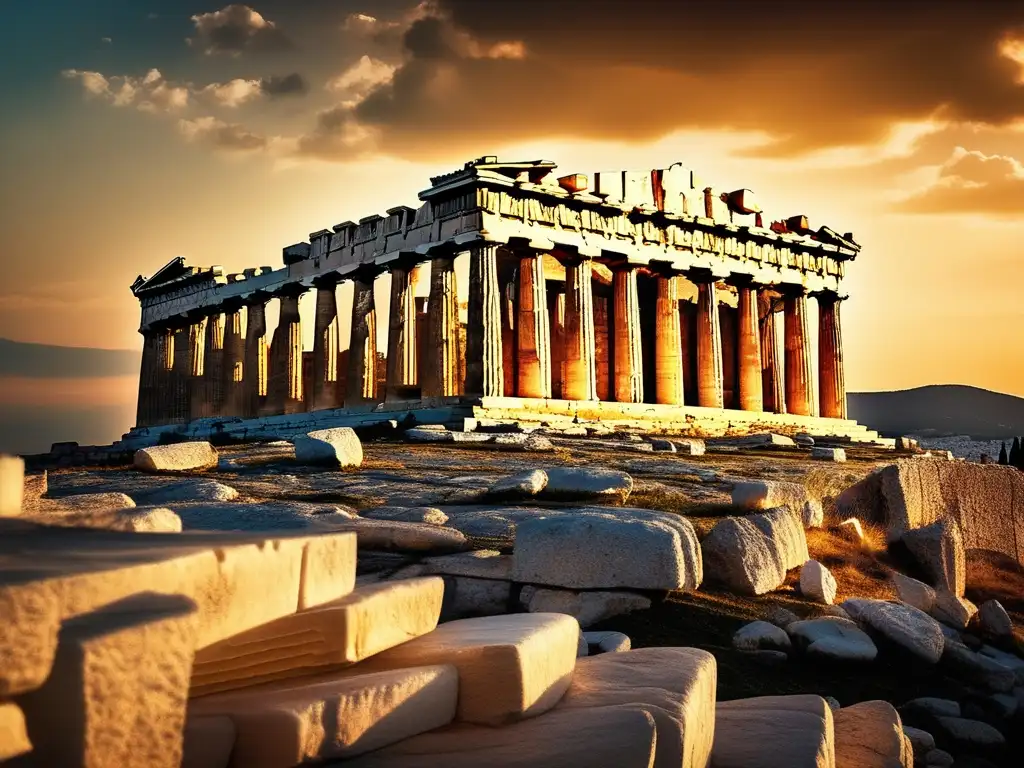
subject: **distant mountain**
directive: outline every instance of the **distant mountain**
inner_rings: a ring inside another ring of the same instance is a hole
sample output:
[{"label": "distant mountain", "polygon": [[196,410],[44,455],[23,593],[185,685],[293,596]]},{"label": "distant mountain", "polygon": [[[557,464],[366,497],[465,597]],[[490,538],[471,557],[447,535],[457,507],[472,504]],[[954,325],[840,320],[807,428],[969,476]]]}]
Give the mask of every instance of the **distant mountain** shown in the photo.
[{"label": "distant mountain", "polygon": [[14,376],[34,378],[85,378],[130,375],[138,375],[140,353],[128,350],[113,350],[56,346],[12,341],[0,338],[0,376]]},{"label": "distant mountain", "polygon": [[120,405],[81,407],[73,405],[37,406],[11,406],[0,403],[0,453],[23,454],[46,453],[55,442],[75,441],[82,445],[104,445],[117,441],[135,422],[135,404],[133,400]]},{"label": "distant mountain", "polygon": [[998,393],[975,387],[959,385],[930,385],[902,391],[848,394],[849,417],[888,436],[907,435],[934,436],[967,435],[977,439],[1002,439],[1024,434],[1024,398]]}]

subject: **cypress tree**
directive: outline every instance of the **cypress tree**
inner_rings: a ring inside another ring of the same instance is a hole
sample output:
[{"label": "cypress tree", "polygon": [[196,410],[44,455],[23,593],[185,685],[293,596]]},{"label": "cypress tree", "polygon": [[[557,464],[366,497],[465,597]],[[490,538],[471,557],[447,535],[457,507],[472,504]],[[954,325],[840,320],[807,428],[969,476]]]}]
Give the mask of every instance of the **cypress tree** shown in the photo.
[{"label": "cypress tree", "polygon": [[1008,456],[1008,464],[1016,467],[1020,466],[1020,454],[1021,446],[1019,437],[1014,437]]},{"label": "cypress tree", "polygon": [[1008,465],[1009,462],[1008,459],[1007,449],[1005,441],[1001,444],[1001,449],[999,453],[998,462],[999,465]]},{"label": "cypress tree", "polygon": [[1017,457],[1017,461],[1015,465],[1018,469],[1024,471],[1024,439],[1018,438],[1018,443],[1019,445]]}]

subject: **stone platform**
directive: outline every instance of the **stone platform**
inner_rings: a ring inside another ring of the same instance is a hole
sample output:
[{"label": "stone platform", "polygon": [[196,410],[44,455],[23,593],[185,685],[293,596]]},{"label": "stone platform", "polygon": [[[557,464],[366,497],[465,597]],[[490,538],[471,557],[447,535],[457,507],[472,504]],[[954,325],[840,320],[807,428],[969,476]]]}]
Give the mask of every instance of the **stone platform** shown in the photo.
[{"label": "stone platform", "polygon": [[344,426],[356,428],[438,425],[461,431],[498,428],[519,429],[541,426],[600,425],[605,428],[702,437],[730,437],[765,432],[793,435],[802,433],[852,442],[878,442],[878,433],[852,420],[813,417],[739,410],[637,403],[500,397],[444,397],[278,415],[247,419],[233,417],[196,419],[186,423],[134,428],[115,444],[116,448],[132,449],[155,444],[171,435],[192,439],[289,439],[312,430]]}]

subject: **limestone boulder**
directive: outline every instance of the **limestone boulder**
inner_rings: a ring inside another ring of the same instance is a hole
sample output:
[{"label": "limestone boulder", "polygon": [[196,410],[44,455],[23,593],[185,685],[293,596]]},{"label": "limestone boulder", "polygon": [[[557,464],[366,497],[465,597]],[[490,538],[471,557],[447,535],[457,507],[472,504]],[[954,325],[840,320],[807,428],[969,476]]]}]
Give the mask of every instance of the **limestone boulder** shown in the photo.
[{"label": "limestone boulder", "polygon": [[781,506],[746,516],[750,521],[761,530],[777,553],[784,571],[799,567],[809,560],[809,556],[804,528],[798,507]]},{"label": "limestone boulder", "polygon": [[360,587],[341,599],[289,615],[229,638],[197,652],[194,665],[192,685],[193,695],[206,695],[325,671],[354,664],[409,640],[426,634],[436,627],[441,613],[444,585],[441,578],[435,576],[384,582]]},{"label": "limestone boulder", "polygon": [[732,644],[735,649],[745,651],[768,650],[775,650],[788,652],[792,646],[789,636],[784,629],[765,621],[754,621],[743,626],[733,634]]},{"label": "limestone boulder", "polygon": [[819,528],[823,526],[824,522],[824,513],[822,505],[820,501],[816,499],[808,499],[804,504],[802,508],[802,520],[805,528]]},{"label": "limestone boulder", "polygon": [[979,618],[982,631],[988,636],[999,638],[1012,636],[1013,632],[1012,622],[1007,612],[1000,602],[994,599],[983,602],[979,608]]},{"label": "limestone boulder", "polygon": [[735,441],[738,444],[745,447],[796,447],[797,444],[794,439],[787,436],[771,433],[759,433],[746,436]]},{"label": "limestone boulder", "polygon": [[[578,710],[590,711],[608,706],[625,705],[641,706],[653,716],[658,731],[653,768],[691,768],[708,765],[714,737],[716,665],[713,657],[705,651],[689,648],[647,648],[620,653],[598,655],[579,660],[569,689],[555,711]],[[613,765],[599,760],[596,764]]]},{"label": "limestone boulder", "polygon": [[7,761],[31,751],[32,746],[28,736],[24,715],[20,708],[15,703],[7,702],[0,704],[0,761]]},{"label": "limestone boulder", "polygon": [[112,530],[134,532],[147,532],[178,533],[182,532],[182,522],[179,516],[171,510],[163,507],[146,507],[144,508],[126,509],[113,517],[108,527]]},{"label": "limestone boulder", "polygon": [[42,765],[114,766],[142,764],[156,768],[177,768],[181,763],[186,709],[193,652],[197,638],[197,604],[183,595],[141,593],[62,623],[54,663],[43,686],[19,698],[33,748],[33,762]]},{"label": "limestone boulder", "polygon": [[419,564],[424,567],[424,573],[509,581],[512,577],[512,555],[503,555],[499,550],[474,550],[472,551],[424,558]]},{"label": "limestone boulder", "polygon": [[813,768],[835,768],[835,748],[832,711],[822,697],[810,695],[770,696],[719,702],[716,707],[713,747],[711,765],[715,768],[793,768],[798,765]]},{"label": "limestone boulder", "polygon": [[405,440],[409,442],[420,443],[433,443],[454,442],[453,433],[445,429],[431,429],[427,427],[409,428],[404,433]]},{"label": "limestone boulder", "polygon": [[498,449],[510,451],[518,451],[536,453],[549,453],[554,451],[555,447],[551,440],[545,437],[537,435],[515,433],[517,434],[500,434],[494,436],[492,443]]},{"label": "limestone boulder", "polygon": [[811,458],[839,463],[845,463],[847,459],[845,449],[841,448],[833,448],[817,446],[811,448]]},{"label": "limestone boulder", "polygon": [[237,733],[231,763],[254,768],[281,768],[311,761],[352,757],[381,748],[448,724],[455,716],[460,679],[454,666],[430,665],[367,674],[351,675],[344,673],[269,684],[259,688],[201,697],[190,702],[190,712],[199,715],[227,715],[233,722]]},{"label": "limestone boulder", "polygon": [[957,597],[963,597],[966,578],[966,558],[962,534],[958,523],[952,519],[942,519],[926,526],[906,531],[902,537],[902,541],[929,575],[937,588],[951,593]]},{"label": "limestone boulder", "polygon": [[227,485],[211,479],[197,478],[191,478],[159,487],[154,489],[133,494],[133,498],[137,504],[151,506],[161,505],[173,502],[224,502],[236,500],[239,495],[237,490]]},{"label": "limestone boulder", "polygon": [[947,736],[962,750],[988,749],[1001,747],[1006,743],[1006,739],[1000,731],[987,723],[971,719],[939,716],[937,719]]},{"label": "limestone boulder", "polygon": [[458,724],[416,736],[386,748],[352,759],[345,764],[349,768],[479,768],[483,766],[501,766],[505,768],[574,768],[603,765],[619,768],[651,768],[654,764],[657,730],[654,718],[643,708],[635,706],[619,706],[582,709],[565,709],[499,728],[462,724]]},{"label": "limestone boulder", "polygon": [[935,605],[931,614],[940,621],[957,629],[965,629],[978,611],[977,607],[970,601],[965,598],[956,596],[943,589],[937,591]]},{"label": "limestone boulder", "polygon": [[1016,681],[1014,671],[991,657],[977,653],[958,643],[947,643],[943,651],[942,662],[944,667],[971,684],[996,692],[1006,693],[1014,688]]},{"label": "limestone boulder", "polygon": [[893,572],[892,579],[899,601],[912,606],[926,613],[931,613],[935,606],[936,598],[935,590],[924,583],[898,572]]},{"label": "limestone boulder", "polygon": [[24,474],[24,461],[19,457],[0,454],[0,518],[7,517],[15,517],[21,514],[25,487]]},{"label": "limestone boulder", "polygon": [[706,445],[705,441],[699,438],[676,438],[671,441],[675,449],[674,452],[690,456],[701,456],[706,454]]},{"label": "limestone boulder", "polygon": [[562,613],[574,617],[583,629],[613,617],[651,608],[651,600],[644,596],[629,592],[619,591],[578,591],[540,588],[529,585],[525,585],[520,594],[520,602],[530,613]]},{"label": "limestone boulder", "polygon": [[1005,667],[1012,670],[1015,675],[1017,687],[1024,687],[1024,661],[1019,654],[1006,652],[988,645],[982,645],[978,652],[982,655],[996,661]]},{"label": "limestone boulder", "polygon": [[735,482],[732,491],[732,503],[736,506],[752,509],[768,509],[788,505],[797,510],[802,509],[808,497],[806,488],[800,484],[773,480],[746,480]]},{"label": "limestone boulder", "polygon": [[390,551],[425,552],[452,552],[467,549],[466,535],[457,530],[432,524],[358,518],[339,520],[331,525],[330,530],[337,531],[350,531],[357,534],[359,549]]},{"label": "limestone boulder", "polygon": [[692,525],[684,518],[653,514],[622,519],[596,512],[531,519],[518,524],[513,555],[513,579],[520,582],[579,589],[607,589],[622,588],[668,590],[691,590],[699,586],[702,575],[700,552]]},{"label": "limestone boulder", "polygon": [[442,624],[434,631],[376,655],[359,666],[368,672],[437,664],[451,664],[458,669],[459,684],[457,721],[491,725],[500,725],[542,714],[557,704],[569,686],[576,660],[579,626],[575,619],[564,614],[528,613],[457,620]]},{"label": "limestone boulder", "polygon": [[871,662],[877,657],[877,647],[870,637],[852,621],[836,617],[824,617],[793,622],[786,629],[795,646],[810,656],[833,660],[855,662]]},{"label": "limestone boulder", "polygon": [[935,740],[931,733],[923,730],[905,725],[903,725],[903,733],[910,742],[915,756],[919,755],[923,756],[935,748]]},{"label": "limestone boulder", "polygon": [[953,768],[955,761],[954,756],[942,749],[933,749],[924,754],[924,766],[927,768]]},{"label": "limestone boulder", "polygon": [[894,643],[903,647],[917,656],[931,663],[937,663],[942,655],[945,639],[938,622],[920,610],[908,605],[864,598],[852,598],[844,601],[842,606],[856,622],[868,626]]},{"label": "limestone boulder", "polygon": [[362,465],[363,453],[361,441],[353,429],[345,427],[333,428],[313,431],[294,438],[295,458],[298,463],[324,465],[334,467],[358,467]]},{"label": "limestone boulder", "polygon": [[548,483],[548,475],[543,469],[532,469],[505,477],[495,482],[488,491],[488,495],[495,498],[509,499],[532,498],[543,492]]},{"label": "limestone boulder", "polygon": [[[583,655],[589,655],[589,647],[594,646],[597,654],[610,653],[623,653],[631,650],[631,641],[629,637],[621,632],[611,631],[592,631],[581,633],[588,648],[588,653]],[[577,673],[574,671],[574,680]]]},{"label": "limestone boulder", "polygon": [[835,760],[837,768],[845,766],[863,768],[912,768],[914,761],[914,752],[909,739],[905,736],[899,714],[889,702],[876,700],[864,702],[840,709],[834,715],[835,743]]},{"label": "limestone boulder", "polygon": [[484,578],[444,575],[443,579],[445,587],[441,615],[441,621],[474,617],[502,615],[509,611],[512,593],[512,585],[509,581]]},{"label": "limestone boulder", "polygon": [[813,559],[808,561],[801,567],[799,580],[801,594],[813,601],[827,605],[831,605],[834,601],[837,593],[837,584],[835,578],[827,568],[819,562]]},{"label": "limestone boulder", "polygon": [[215,448],[208,442],[185,442],[149,447],[136,451],[133,461],[135,468],[145,472],[174,472],[207,470],[216,467],[219,457]]},{"label": "limestone boulder", "polygon": [[728,517],[717,523],[701,543],[701,547],[704,569],[708,580],[722,584],[742,594],[757,595],[766,593],[779,587],[785,579],[785,572],[777,550],[767,536],[748,518]]},{"label": "limestone boulder", "polygon": [[633,489],[633,479],[629,474],[616,470],[582,467],[554,467],[546,470],[548,481],[541,495],[550,499],[593,500],[625,503]]},{"label": "limestone boulder", "polygon": [[132,498],[122,492],[102,492],[69,495],[50,500],[39,508],[42,513],[64,514],[100,512],[135,508],[137,504]]},{"label": "limestone boulder", "polygon": [[437,526],[444,526],[449,519],[447,514],[435,507],[411,507],[383,506],[362,511],[361,516],[365,518],[376,520],[387,520],[403,522],[420,523]]}]

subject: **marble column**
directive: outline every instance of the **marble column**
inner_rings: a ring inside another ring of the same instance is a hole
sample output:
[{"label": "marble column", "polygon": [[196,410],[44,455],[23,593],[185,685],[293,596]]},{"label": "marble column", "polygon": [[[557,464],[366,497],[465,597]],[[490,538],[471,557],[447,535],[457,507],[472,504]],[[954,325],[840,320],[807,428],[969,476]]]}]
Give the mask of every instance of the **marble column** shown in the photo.
[{"label": "marble column", "polygon": [[263,412],[269,415],[297,413],[303,411],[302,341],[301,324],[299,309],[299,292],[280,296],[280,313],[278,325],[272,339],[270,353],[270,371],[267,398]]},{"label": "marble column", "polygon": [[669,274],[657,274],[657,286],[655,348],[655,388],[656,402],[660,404],[680,405],[684,404],[684,377],[682,339],[679,302],[679,287],[680,277]]},{"label": "marble column", "polygon": [[158,378],[158,363],[159,347],[158,332],[153,330],[141,331],[143,338],[143,345],[140,369],[137,406],[136,426],[148,426],[154,423],[153,405],[156,399],[155,388]]},{"label": "marble column", "polygon": [[587,259],[572,261],[566,265],[565,313],[564,328],[564,355],[561,397],[566,400],[596,400],[595,341],[593,307],[592,262]]},{"label": "marble column", "polygon": [[326,279],[316,286],[316,298],[314,324],[312,390],[311,410],[335,409],[341,406],[338,375],[339,326],[336,293],[336,280]]},{"label": "marble column", "polygon": [[533,253],[519,259],[517,336],[518,346],[518,396],[530,398],[551,398],[551,345],[543,254]]},{"label": "marble column", "polygon": [[785,294],[784,315],[785,373],[787,411],[790,413],[804,416],[816,415],[813,407],[812,366],[807,310],[807,298],[802,289],[791,289]]},{"label": "marble column", "polygon": [[261,299],[246,305],[246,331],[243,385],[243,402],[242,415],[254,418],[260,414],[264,400],[268,392],[268,365],[266,301]]},{"label": "marble column", "polygon": [[192,420],[210,415],[210,404],[208,398],[208,383],[205,376],[206,366],[206,330],[209,321],[205,317],[192,323],[189,328],[188,345],[188,408],[186,420]]},{"label": "marble column", "polygon": [[737,317],[738,383],[738,405],[741,410],[761,412],[763,408],[763,396],[760,329],[756,288],[747,281],[737,285],[738,304]]},{"label": "marble column", "polygon": [[835,293],[822,293],[817,295],[819,310],[819,381],[821,416],[830,418],[847,419],[847,411],[840,309],[841,299]]},{"label": "marble column", "polygon": [[723,357],[721,331],[716,287],[715,283],[705,279],[696,281],[698,288],[697,311],[697,351],[698,405],[702,407],[717,408],[724,408],[724,380]]},{"label": "marble column", "polygon": [[635,267],[627,265],[613,268],[613,304],[612,315],[614,339],[613,344],[613,369],[614,395],[617,402],[639,403],[644,401],[643,360],[641,341],[640,315]]},{"label": "marble column", "polygon": [[758,309],[760,320],[761,372],[763,407],[765,411],[783,414],[786,413],[785,387],[782,365],[778,355],[774,297],[765,289],[759,289],[758,294]]},{"label": "marble column", "polygon": [[354,286],[345,403],[345,407],[377,402],[377,330],[374,291],[375,275],[370,272],[356,275],[353,282]]},{"label": "marble column", "polygon": [[153,386],[153,398],[151,405],[152,423],[156,425],[171,423],[173,419],[174,399],[175,392],[174,382],[175,332],[167,327],[156,330],[156,367]]},{"label": "marble column", "polygon": [[613,401],[612,372],[612,311],[613,297],[609,285],[608,290],[599,282],[594,282],[593,305],[595,344],[594,366],[595,370],[595,399],[599,401]]},{"label": "marble column", "polygon": [[517,314],[519,266],[514,258],[499,260],[499,284],[501,307],[503,373],[504,377],[504,392],[508,395],[518,392],[518,363]]},{"label": "marble column", "polygon": [[224,404],[224,337],[220,312],[208,316],[205,321],[205,352],[203,376],[205,389],[203,414],[210,417],[221,415]]},{"label": "marble column", "polygon": [[562,388],[565,354],[565,293],[561,290],[552,289],[546,296],[548,311],[551,348],[551,380],[552,398],[557,399],[563,399]]},{"label": "marble column", "polygon": [[417,267],[409,265],[394,267],[391,271],[391,282],[385,400],[409,399],[411,392],[418,384],[417,333],[417,314],[415,298],[415,278]]},{"label": "marble column", "polygon": [[242,332],[242,315],[240,307],[229,307],[225,313],[223,363],[222,371],[223,377],[222,389],[223,395],[222,416],[238,416],[244,413],[243,405],[245,349],[245,339]]},{"label": "marble column", "polygon": [[428,346],[430,359],[423,385],[425,397],[448,397],[460,395],[461,390],[459,373],[460,365],[458,300],[453,256],[436,257],[431,261],[430,290],[428,301]]},{"label": "marble column", "polygon": [[170,376],[170,406],[169,423],[183,423],[188,421],[190,417],[190,391],[192,363],[191,351],[192,325],[188,324],[175,329],[173,344],[173,365]]},{"label": "marble column", "polygon": [[469,291],[467,321],[465,394],[487,397],[502,397],[504,393],[504,380],[501,329],[501,306],[497,265],[498,246],[490,243],[472,245],[470,256]]}]

